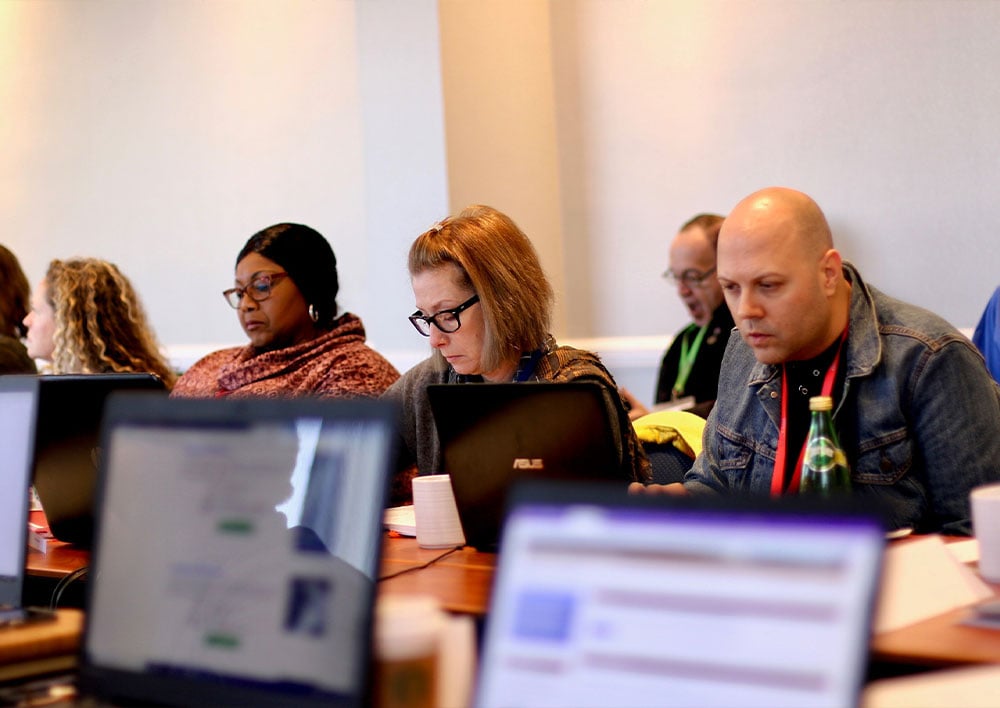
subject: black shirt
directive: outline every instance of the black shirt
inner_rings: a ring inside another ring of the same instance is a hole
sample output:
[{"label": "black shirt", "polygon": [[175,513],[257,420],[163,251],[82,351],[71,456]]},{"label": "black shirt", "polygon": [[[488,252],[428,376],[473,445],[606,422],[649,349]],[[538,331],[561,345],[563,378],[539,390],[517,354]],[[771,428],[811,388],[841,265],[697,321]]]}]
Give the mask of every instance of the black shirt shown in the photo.
[{"label": "black shirt", "polygon": [[[722,359],[734,324],[733,317],[724,301],[714,312],[681,396],[693,396],[696,404],[717,399],[718,382]],[[700,328],[692,323],[677,334],[663,358],[661,364],[656,391],[655,402],[660,403],[671,401],[674,395],[672,390],[678,374],[683,337],[687,336],[692,342]]]},{"label": "black shirt", "polygon": [[[833,344],[813,359],[802,361],[792,361],[784,364],[788,392],[785,469],[784,486],[786,490],[794,475],[800,452],[806,440],[811,418],[808,401],[812,397],[822,395],[822,387],[828,370],[841,346],[842,338],[838,337]],[[841,398],[847,369],[842,355],[835,378],[831,395],[835,403]],[[846,351],[846,340],[843,347]]]}]

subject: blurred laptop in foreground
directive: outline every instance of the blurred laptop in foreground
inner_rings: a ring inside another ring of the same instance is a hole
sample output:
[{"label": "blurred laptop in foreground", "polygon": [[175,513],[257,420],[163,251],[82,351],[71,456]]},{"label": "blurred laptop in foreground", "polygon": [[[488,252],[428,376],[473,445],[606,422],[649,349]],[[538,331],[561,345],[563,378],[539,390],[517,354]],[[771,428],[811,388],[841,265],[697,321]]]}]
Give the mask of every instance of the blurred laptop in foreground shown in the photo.
[{"label": "blurred laptop in foreground", "polygon": [[872,609],[879,578],[884,532],[879,520],[862,515],[795,507],[708,503],[664,497],[628,497],[606,487],[522,485],[513,494],[492,596],[493,601],[485,637],[476,705],[485,706],[770,706],[856,706],[865,672]]},{"label": "blurred laptop in foreground", "polygon": [[362,400],[171,400],[156,396],[112,396],[105,415],[99,521],[95,536],[92,582],[80,672],[81,692],[131,704],[153,703],[220,706],[359,705],[365,702],[372,611],[381,546],[381,517],[394,450],[396,412],[385,402]]},{"label": "blurred laptop in foreground", "polygon": [[28,496],[38,388],[36,376],[1,376],[0,381],[0,683],[42,673],[69,669],[75,665],[82,621],[77,611],[65,611],[59,615],[46,609],[26,607],[23,600],[28,536]]}]

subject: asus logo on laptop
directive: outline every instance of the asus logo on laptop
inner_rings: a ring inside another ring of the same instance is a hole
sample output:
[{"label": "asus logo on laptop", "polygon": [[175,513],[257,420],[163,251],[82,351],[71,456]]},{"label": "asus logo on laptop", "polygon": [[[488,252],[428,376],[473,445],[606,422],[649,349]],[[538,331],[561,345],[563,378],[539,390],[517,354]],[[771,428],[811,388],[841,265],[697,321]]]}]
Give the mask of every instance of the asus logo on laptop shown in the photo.
[{"label": "asus logo on laptop", "polygon": [[544,469],[544,463],[542,458],[514,458],[513,463],[513,469],[532,470],[540,470]]}]

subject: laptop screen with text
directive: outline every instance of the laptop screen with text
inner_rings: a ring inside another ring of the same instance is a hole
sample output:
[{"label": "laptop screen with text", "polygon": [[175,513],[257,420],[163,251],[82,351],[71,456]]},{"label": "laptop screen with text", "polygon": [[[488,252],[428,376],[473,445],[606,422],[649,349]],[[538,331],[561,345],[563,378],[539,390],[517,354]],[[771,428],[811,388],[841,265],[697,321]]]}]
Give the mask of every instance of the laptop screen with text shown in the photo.
[{"label": "laptop screen with text", "polygon": [[706,504],[690,506],[617,496],[607,490],[584,499],[585,491],[560,489],[531,499],[531,492],[519,498],[507,518],[485,641],[478,697],[480,706],[641,706],[650,704],[688,706],[843,706],[856,704],[865,672],[871,615],[884,539],[882,524],[869,517],[828,512],[795,513]]},{"label": "laptop screen with text", "polygon": [[381,517],[393,454],[395,411],[378,401],[255,400],[178,401],[135,397],[110,400],[103,439],[106,448],[95,549],[96,576],[90,598],[82,673],[86,691],[138,700],[215,705],[353,705],[363,701],[375,580],[381,548]]},{"label": "laptop screen with text", "polygon": [[27,540],[28,491],[31,469],[37,385],[32,377],[5,376],[0,378],[0,462],[0,566],[0,607],[13,608],[21,607]]}]

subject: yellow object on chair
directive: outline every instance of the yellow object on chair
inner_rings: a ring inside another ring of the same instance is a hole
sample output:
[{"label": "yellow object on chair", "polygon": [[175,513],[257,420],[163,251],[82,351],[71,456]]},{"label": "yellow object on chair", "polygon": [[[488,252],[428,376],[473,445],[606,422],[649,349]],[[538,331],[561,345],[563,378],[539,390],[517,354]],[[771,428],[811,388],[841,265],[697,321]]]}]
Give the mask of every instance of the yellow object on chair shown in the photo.
[{"label": "yellow object on chair", "polygon": [[658,411],[638,418],[633,423],[637,436],[644,446],[670,444],[693,459],[702,451],[702,436],[706,421],[698,415],[684,411]]}]

